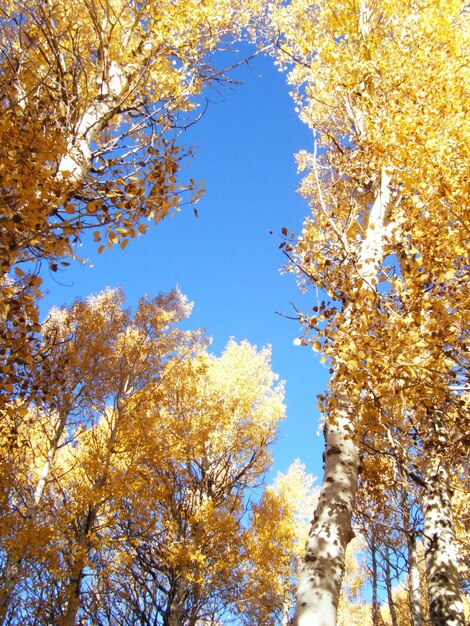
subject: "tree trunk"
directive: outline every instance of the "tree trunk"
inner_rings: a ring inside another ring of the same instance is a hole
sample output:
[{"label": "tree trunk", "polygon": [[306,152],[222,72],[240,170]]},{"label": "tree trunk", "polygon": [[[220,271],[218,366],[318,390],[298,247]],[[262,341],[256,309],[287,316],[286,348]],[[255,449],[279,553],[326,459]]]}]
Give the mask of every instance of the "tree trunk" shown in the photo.
[{"label": "tree trunk", "polygon": [[307,542],[303,568],[300,575],[296,610],[294,621],[294,626],[335,626],[337,609],[344,567],[344,561],[346,548],[353,535],[351,526],[359,469],[359,452],[357,446],[348,434],[350,404],[349,399],[337,393],[338,404],[341,408],[336,417],[336,423],[326,428],[326,446],[323,484]]},{"label": "tree trunk", "polygon": [[[404,530],[406,538],[408,553],[408,598],[410,614],[410,626],[422,626],[423,622],[422,601],[421,592],[420,575],[417,562],[416,543],[416,531],[412,526],[410,512],[410,505],[407,490],[402,487],[400,504]],[[402,466],[400,462],[400,474],[403,476]]]},{"label": "tree trunk", "polygon": [[20,576],[22,555],[18,558],[8,554],[2,577],[4,580],[0,594],[0,624],[3,625],[8,611],[15,588]]},{"label": "tree trunk", "polygon": [[[344,568],[345,550],[352,536],[351,522],[354,508],[360,461],[359,449],[352,437],[354,430],[353,420],[354,404],[348,394],[343,391],[340,385],[333,383],[335,406],[335,414],[329,417],[329,424],[325,426],[326,449],[323,485],[313,519],[299,581],[294,626],[335,626],[337,610]],[[367,226],[358,257],[355,296],[360,300],[364,292],[373,292],[378,269],[384,256],[387,242],[391,232],[390,215],[391,204],[390,175],[383,167],[380,176],[380,185],[370,212]],[[346,324],[355,324],[346,307]],[[322,198],[317,169],[315,169],[321,202]],[[338,233],[339,240],[343,243],[342,234]]]},{"label": "tree trunk", "polygon": [[91,547],[90,535],[93,531],[94,526],[98,510],[94,507],[90,507],[77,538],[77,544],[78,548],[77,552],[73,557],[69,579],[65,594],[66,599],[65,612],[59,626],[74,626],[76,622],[76,618],[80,605],[80,598],[82,587],[83,573],[86,566],[87,556]]},{"label": "tree trunk", "polygon": [[411,622],[411,626],[422,626],[423,622],[421,590],[420,583],[420,575],[417,562],[416,547],[416,537],[414,531],[410,531],[408,535],[408,560],[409,582],[409,602]]},{"label": "tree trunk", "polygon": [[[81,585],[83,578],[83,572],[86,566],[87,556],[92,546],[92,537],[94,533],[94,525],[100,509],[100,505],[96,500],[92,499],[78,534],[77,539],[78,551],[72,563],[66,594],[66,607],[65,614],[60,626],[74,626],[80,605]],[[102,463],[102,473],[95,481],[92,489],[95,494],[106,485],[109,477],[109,470],[123,414],[122,398],[117,397],[115,401],[115,408],[111,409],[109,417],[111,424],[109,436],[106,446],[107,450],[106,455]],[[121,391],[124,397],[130,393],[129,380],[126,380]]]},{"label": "tree trunk", "polygon": [[77,613],[80,606],[81,583],[83,576],[84,565],[81,558],[80,560],[73,564],[66,593],[67,598],[65,614],[61,622],[61,626],[75,626]]},{"label": "tree trunk", "polygon": [[164,623],[164,626],[182,626],[184,615],[184,603],[186,599],[188,586],[187,582],[183,579],[181,575],[177,575],[173,584],[170,594],[169,604]]},{"label": "tree trunk", "polygon": [[385,563],[385,578],[387,594],[387,597],[390,614],[392,626],[398,626],[398,622],[393,598],[392,589],[391,571],[390,564],[390,551],[388,547],[386,548]]},{"label": "tree trunk", "polygon": [[372,572],[372,620],[373,626],[381,626],[382,623],[380,609],[380,604],[378,598],[378,592],[377,555],[377,551],[375,541],[375,531],[373,525],[371,527],[371,543],[370,548],[371,552]]},{"label": "tree trunk", "polygon": [[464,609],[458,565],[458,552],[456,546],[452,517],[450,480],[446,463],[436,451],[432,445],[426,447],[426,455],[424,472],[425,482],[422,499],[423,509],[427,586],[429,602],[430,619],[433,626],[465,626]]}]

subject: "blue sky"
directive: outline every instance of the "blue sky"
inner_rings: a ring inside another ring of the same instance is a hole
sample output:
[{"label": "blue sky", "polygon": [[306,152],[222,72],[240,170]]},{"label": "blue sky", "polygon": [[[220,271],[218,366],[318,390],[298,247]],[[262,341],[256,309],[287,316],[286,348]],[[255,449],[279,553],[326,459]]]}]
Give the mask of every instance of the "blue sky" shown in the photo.
[{"label": "blue sky", "polygon": [[70,304],[76,297],[95,293],[107,286],[121,286],[131,307],[144,294],[154,295],[177,286],[195,305],[187,327],[205,329],[213,341],[211,350],[218,355],[231,336],[238,341],[246,339],[259,347],[271,344],[273,369],[286,383],[287,418],[281,426],[278,440],[274,448],[274,471],[285,471],[295,458],[301,458],[309,471],[321,478],[323,439],[317,435],[320,417],[315,398],[327,385],[328,373],[311,349],[292,344],[299,332],[298,323],[279,316],[276,312],[292,315],[291,301],[301,310],[313,304],[314,294],[302,295],[296,286],[294,276],[279,273],[285,258],[279,250],[281,227],[298,232],[309,207],[295,192],[299,181],[294,158],[295,151],[312,146],[311,132],[298,120],[285,80],[270,58],[258,57],[232,74],[241,84],[205,94],[210,100],[208,110],[199,122],[183,133],[179,142],[194,149],[195,155],[184,174],[198,181],[204,180],[207,191],[198,204],[198,219],[189,207],[160,223],[143,236],[131,242],[124,251],[118,249],[97,254],[95,245],[85,241],[78,253],[89,261],[86,265],[74,264],[62,273],[44,276],[47,293],[42,305],[43,317],[52,305]]}]

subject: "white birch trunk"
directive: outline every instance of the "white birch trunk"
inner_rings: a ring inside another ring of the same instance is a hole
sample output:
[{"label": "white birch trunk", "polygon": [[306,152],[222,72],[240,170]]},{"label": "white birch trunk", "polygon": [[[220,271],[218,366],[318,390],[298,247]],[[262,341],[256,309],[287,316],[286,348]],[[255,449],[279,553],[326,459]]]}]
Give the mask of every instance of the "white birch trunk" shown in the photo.
[{"label": "white birch trunk", "polygon": [[[73,139],[68,142],[66,154],[60,160],[57,172],[57,177],[64,180],[73,187],[84,179],[90,170],[92,158],[92,142],[97,133],[102,130],[113,116],[118,108],[123,102],[128,91],[129,79],[118,65],[112,63],[106,80],[102,82],[99,95],[84,113],[74,132]],[[61,203],[67,198],[63,197]]]},{"label": "white birch trunk", "polygon": [[4,582],[0,594],[0,623],[2,626],[5,622],[6,617],[16,585],[19,579],[21,568],[21,561],[22,559],[15,556],[8,555],[7,558],[3,573]]},{"label": "white birch trunk", "polygon": [[[60,160],[57,171],[57,177],[73,187],[83,181],[90,169],[92,161],[92,143],[98,132],[104,129],[111,119],[116,115],[120,114],[127,98],[141,77],[141,73],[155,52],[148,38],[144,36],[138,47],[134,52],[132,62],[122,66],[112,60],[100,73],[99,93],[85,111],[73,132],[73,137],[68,141],[66,153]],[[66,199],[66,192],[59,202],[63,203]],[[107,50],[102,52],[107,58],[108,52]]]},{"label": "white birch trunk", "polygon": [[[346,548],[353,535],[351,525],[355,502],[360,462],[359,449],[353,439],[355,403],[339,386],[335,391],[335,413],[325,430],[326,447],[323,485],[313,519],[299,581],[294,626],[335,626],[343,573]],[[358,295],[361,291],[373,291],[378,269],[382,261],[389,236],[390,191],[389,186],[390,176],[383,167],[376,198],[370,212],[367,230],[359,252],[356,282]],[[349,324],[354,324],[354,320],[349,318]]]},{"label": "white birch trunk", "polygon": [[435,626],[465,626],[464,608],[458,566],[458,555],[452,519],[451,496],[449,473],[444,460],[430,446],[427,450],[424,475],[426,485],[423,491],[422,499],[423,509],[427,583],[431,624]]},{"label": "white birch trunk", "polygon": [[28,519],[34,519],[36,514],[47,484],[49,480],[50,472],[56,456],[60,441],[62,437],[67,421],[68,413],[64,411],[60,415],[56,430],[50,444],[46,459],[41,470],[40,477],[35,489],[33,503],[28,510]]},{"label": "white birch trunk", "polygon": [[323,485],[312,522],[312,527],[307,542],[304,563],[299,580],[296,611],[294,621],[294,626],[335,626],[337,610],[343,574],[346,548],[353,535],[351,525],[360,463],[358,447],[347,433],[350,422],[348,398],[341,398],[342,409],[336,419],[336,424],[328,427],[326,434],[326,443]]}]

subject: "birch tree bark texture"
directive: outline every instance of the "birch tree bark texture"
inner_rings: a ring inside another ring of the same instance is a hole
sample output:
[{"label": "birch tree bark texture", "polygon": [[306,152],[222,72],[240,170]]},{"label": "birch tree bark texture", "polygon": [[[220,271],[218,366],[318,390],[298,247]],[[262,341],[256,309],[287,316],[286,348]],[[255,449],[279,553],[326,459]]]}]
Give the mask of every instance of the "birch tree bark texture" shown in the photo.
[{"label": "birch tree bark texture", "polygon": [[338,392],[338,413],[335,417],[336,423],[325,428],[325,437],[326,443],[323,485],[307,542],[304,564],[299,581],[296,612],[294,620],[295,626],[331,626],[335,624],[344,566],[344,561],[346,548],[353,535],[351,524],[359,471],[360,459],[358,447],[349,434],[351,403],[347,396]]},{"label": "birch tree bark texture", "polygon": [[445,456],[441,454],[439,449],[445,440],[441,415],[437,414],[433,424],[436,434],[425,447],[425,456],[424,471],[425,485],[422,496],[427,587],[431,622],[433,626],[465,626],[465,618],[458,564],[459,559],[454,530],[451,500],[451,489],[449,471]]}]

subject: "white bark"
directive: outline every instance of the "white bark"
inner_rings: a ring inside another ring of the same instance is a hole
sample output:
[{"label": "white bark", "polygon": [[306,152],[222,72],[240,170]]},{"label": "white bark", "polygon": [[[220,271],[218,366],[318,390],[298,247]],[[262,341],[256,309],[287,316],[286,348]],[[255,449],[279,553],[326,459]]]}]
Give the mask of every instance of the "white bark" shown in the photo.
[{"label": "white bark", "polygon": [[367,232],[360,249],[359,262],[358,268],[360,277],[364,284],[360,285],[363,288],[368,288],[375,291],[375,281],[377,273],[383,258],[386,244],[391,234],[391,229],[393,225],[390,220],[390,204],[391,194],[389,186],[390,182],[390,175],[383,167],[381,175],[380,184],[375,201],[370,211]]},{"label": "white bark", "polygon": [[359,451],[357,446],[347,433],[350,422],[350,404],[347,397],[337,397],[342,406],[337,418],[337,423],[327,428],[323,486],[319,498],[306,548],[304,564],[300,575],[294,626],[334,626],[336,622],[336,615],[344,567],[344,561],[346,548],[353,535],[351,526],[359,469]]},{"label": "white bark", "polygon": [[458,568],[458,556],[452,519],[450,482],[448,469],[444,460],[429,446],[425,462],[425,485],[422,498],[423,510],[427,584],[431,622],[433,626],[465,626],[464,608]]},{"label": "white bark", "polygon": [[14,591],[19,578],[21,567],[21,558],[9,555],[7,558],[2,577],[4,580],[0,594],[0,623],[2,626],[5,622],[7,612],[9,608]]},{"label": "white bark", "polygon": [[[326,447],[323,485],[315,512],[307,545],[303,568],[300,574],[294,626],[335,626],[343,573],[346,548],[352,536],[351,522],[354,509],[360,461],[359,449],[351,437],[354,429],[354,401],[338,387],[335,392],[336,412],[325,430]],[[356,281],[357,294],[365,290],[374,291],[377,273],[385,252],[390,233],[390,176],[383,167],[375,201],[370,210],[368,227],[359,251]],[[349,319],[348,324],[354,324],[354,319]]]},{"label": "white bark", "polygon": [[34,492],[33,504],[28,508],[28,519],[32,519],[36,514],[46,486],[49,480],[50,472],[58,449],[59,443],[61,439],[66,425],[68,414],[66,411],[62,411],[59,417],[55,432],[50,444],[46,459],[41,470],[40,476]]},{"label": "white bark", "polygon": [[84,113],[74,132],[73,138],[68,144],[66,154],[60,159],[57,175],[60,179],[64,179],[70,184],[80,183],[88,173],[91,166],[92,156],[91,146],[93,139],[99,131],[103,129],[114,113],[116,109],[123,101],[128,89],[129,82],[123,70],[116,63],[111,63],[107,79],[102,84],[99,94]]},{"label": "white bark", "polygon": [[408,538],[408,560],[409,582],[409,598],[411,622],[411,626],[422,626],[423,622],[421,590],[420,585],[420,575],[417,562],[416,545],[416,540],[414,532],[411,533]]}]

